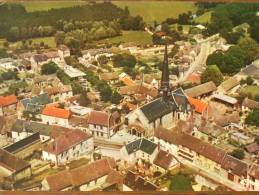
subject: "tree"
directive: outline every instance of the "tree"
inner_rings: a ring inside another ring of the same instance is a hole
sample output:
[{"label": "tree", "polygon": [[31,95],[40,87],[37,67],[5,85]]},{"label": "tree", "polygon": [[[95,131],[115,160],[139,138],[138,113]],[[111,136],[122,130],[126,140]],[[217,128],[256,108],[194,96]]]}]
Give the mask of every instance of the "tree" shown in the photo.
[{"label": "tree", "polygon": [[3,58],[5,58],[9,56],[5,49],[1,48],[0,49],[0,59]]},{"label": "tree", "polygon": [[47,75],[56,73],[59,68],[58,68],[57,64],[56,64],[53,62],[48,62],[50,63],[43,64],[42,68],[41,69],[41,73]]},{"label": "tree", "polygon": [[202,72],[201,78],[201,82],[203,83],[211,81],[213,81],[217,86],[221,84],[223,80],[223,76],[221,72],[217,66],[218,65],[210,65],[210,67],[209,65],[203,73]]},{"label": "tree", "polygon": [[246,65],[248,65],[257,58],[257,56],[259,52],[259,46],[257,42],[251,38],[247,37],[243,38],[241,38],[238,43],[238,45],[241,49],[242,50],[244,51],[245,57],[244,61]]},{"label": "tree", "polygon": [[249,75],[246,79],[246,84],[248,85],[252,85],[254,83],[254,79],[250,76]]},{"label": "tree", "polygon": [[66,36],[65,32],[61,31],[57,31],[55,35],[55,39],[56,45],[58,45],[63,44]]},{"label": "tree", "polygon": [[248,114],[247,118],[245,119],[245,123],[251,125],[253,125],[259,127],[259,119],[258,121],[259,117],[259,109],[255,109],[257,110],[254,110]]},{"label": "tree", "polygon": [[182,174],[178,174],[174,176],[173,176],[170,182],[169,190],[172,191],[176,192],[180,192],[193,191],[193,190],[190,178],[189,177]]},{"label": "tree", "polygon": [[244,159],[245,155],[244,150],[242,149],[235,149],[229,154],[232,156],[236,158],[241,160]]},{"label": "tree", "polygon": [[111,103],[115,104],[119,104],[122,98],[122,97],[116,90],[114,91],[113,92],[111,98]]},{"label": "tree", "polygon": [[80,84],[79,82],[75,81],[74,80],[71,84],[72,90],[74,95],[79,94],[81,94],[83,92],[83,88]]},{"label": "tree", "polygon": [[257,21],[252,25],[251,25],[250,29],[251,33],[251,37],[255,40],[256,40],[258,44],[259,42],[259,20]]},{"label": "tree", "polygon": [[108,63],[108,58],[104,55],[102,55],[98,57],[97,60],[100,65],[104,65]]},{"label": "tree", "polygon": [[3,80],[10,80],[14,79],[17,80],[18,78],[18,72],[13,71],[9,70],[7,72],[3,72],[1,76]]},{"label": "tree", "polygon": [[118,54],[113,56],[112,61],[113,59],[113,63],[115,67],[123,67],[134,68],[137,62],[136,57],[132,55],[127,53],[122,53],[124,54]]}]

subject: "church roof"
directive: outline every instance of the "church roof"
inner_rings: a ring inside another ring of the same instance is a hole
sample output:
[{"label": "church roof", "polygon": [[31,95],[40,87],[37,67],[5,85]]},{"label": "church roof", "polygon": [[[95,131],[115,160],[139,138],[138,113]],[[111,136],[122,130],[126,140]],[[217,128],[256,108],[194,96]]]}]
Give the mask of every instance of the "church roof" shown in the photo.
[{"label": "church roof", "polygon": [[159,98],[145,105],[140,108],[144,115],[145,115],[149,122],[152,122],[158,118],[159,118],[177,109],[177,106],[175,102],[170,100],[168,100],[161,98]]}]

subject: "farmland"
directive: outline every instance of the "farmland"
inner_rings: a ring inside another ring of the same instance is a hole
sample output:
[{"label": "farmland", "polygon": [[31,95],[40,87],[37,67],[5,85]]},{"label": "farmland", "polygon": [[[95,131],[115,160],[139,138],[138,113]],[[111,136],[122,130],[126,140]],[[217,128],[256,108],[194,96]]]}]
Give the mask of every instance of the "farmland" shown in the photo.
[{"label": "farmland", "polygon": [[[77,6],[85,4],[87,2],[81,1],[49,1],[45,1],[39,0],[41,1],[26,1],[18,2],[23,5],[25,5],[24,6],[28,12],[38,11],[42,11],[52,9],[64,8],[69,7]],[[15,3],[16,3],[16,1],[12,1]]]},{"label": "farmland", "polygon": [[139,15],[143,17],[144,21],[151,24],[152,23],[156,20],[156,21],[160,22],[169,17],[173,17],[174,18],[178,17],[179,14],[184,13],[190,11],[195,12],[196,8],[194,2],[190,2],[176,1],[137,1],[113,1],[114,4],[118,6],[123,8],[128,5],[129,10],[132,15]]}]

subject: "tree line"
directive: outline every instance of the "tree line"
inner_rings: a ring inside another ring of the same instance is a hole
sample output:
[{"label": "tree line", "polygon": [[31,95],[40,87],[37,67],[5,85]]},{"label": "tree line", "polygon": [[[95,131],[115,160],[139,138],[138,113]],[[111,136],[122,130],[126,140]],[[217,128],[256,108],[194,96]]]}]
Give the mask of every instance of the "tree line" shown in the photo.
[{"label": "tree line", "polygon": [[[106,29],[100,29],[96,32],[92,31],[92,34],[97,33],[98,38],[106,37],[108,34],[117,35],[118,33],[118,27],[127,30],[144,30],[144,23],[142,17],[138,16],[130,16],[128,9],[122,9],[109,2],[105,2],[103,3],[89,4],[85,5],[65,8],[53,9],[46,11],[27,12],[23,6],[19,4],[5,4],[0,7],[0,37],[5,38],[9,41],[14,41],[36,37],[51,36],[55,34],[58,31],[70,32],[74,30],[92,29],[95,21],[104,21]],[[104,35],[105,30],[107,34]],[[107,24],[113,21],[113,23]]]}]

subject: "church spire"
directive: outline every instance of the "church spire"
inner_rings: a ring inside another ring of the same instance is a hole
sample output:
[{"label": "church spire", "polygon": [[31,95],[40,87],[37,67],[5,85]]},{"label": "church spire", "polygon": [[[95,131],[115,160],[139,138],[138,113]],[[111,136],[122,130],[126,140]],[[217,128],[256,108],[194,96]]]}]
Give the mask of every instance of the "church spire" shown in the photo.
[{"label": "church spire", "polygon": [[160,90],[160,95],[164,96],[163,97],[163,98],[167,98],[170,94],[170,90],[169,77],[168,60],[167,44],[165,42],[165,48],[164,59],[162,72],[162,76],[160,86],[159,92]]}]

